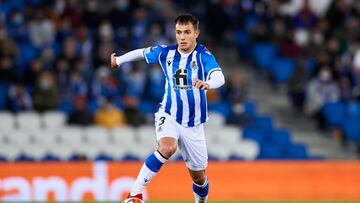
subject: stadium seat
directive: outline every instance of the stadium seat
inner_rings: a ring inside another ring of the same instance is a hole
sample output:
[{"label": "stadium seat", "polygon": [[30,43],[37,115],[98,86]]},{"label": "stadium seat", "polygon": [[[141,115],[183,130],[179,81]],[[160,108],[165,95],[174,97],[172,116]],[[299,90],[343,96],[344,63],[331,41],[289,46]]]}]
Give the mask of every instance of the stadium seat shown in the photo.
[{"label": "stadium seat", "polygon": [[251,118],[254,118],[256,115],[256,107],[254,102],[249,100],[248,100],[244,102],[245,114]]},{"label": "stadium seat", "polygon": [[84,134],[86,141],[86,143],[92,146],[97,147],[106,147],[110,141],[110,135],[107,129],[97,126],[89,126],[84,128]]},{"label": "stadium seat", "polygon": [[290,145],[291,143],[290,137],[290,133],[289,132],[285,130],[275,129],[270,134],[270,142],[276,144],[280,146],[285,146],[283,147]]},{"label": "stadium seat", "polygon": [[259,144],[264,143],[267,138],[267,136],[264,130],[256,128],[247,127],[243,129],[243,139],[248,139],[256,141]]},{"label": "stadium seat", "polygon": [[64,127],[65,124],[67,119],[65,114],[63,112],[59,111],[47,111],[49,112],[44,112],[42,116],[42,120],[45,128],[48,129],[54,130],[58,130]]},{"label": "stadium seat", "polygon": [[135,129],[132,127],[123,127],[119,128],[115,128],[110,130],[110,142],[106,147],[101,150],[108,155],[113,157],[114,160],[123,160],[125,156],[129,154],[130,150],[129,149],[133,146],[137,145],[137,143],[135,137]]},{"label": "stadium seat", "polygon": [[307,159],[308,157],[306,146],[302,144],[291,144],[293,145],[289,145],[285,150],[285,154],[288,159]]},{"label": "stadium seat", "polygon": [[36,131],[42,128],[40,117],[39,113],[31,111],[27,111],[29,112],[21,112],[16,115],[16,119],[18,127],[22,130],[30,132],[35,131]]},{"label": "stadium seat", "polygon": [[255,63],[259,69],[265,71],[269,70],[273,61],[277,51],[275,45],[271,43],[259,43],[254,45],[252,53],[252,56]]},{"label": "stadium seat", "polygon": [[62,161],[64,161],[68,160],[70,156],[74,153],[73,147],[60,143],[50,148],[48,152],[50,154],[52,154],[57,157]]},{"label": "stadium seat", "polygon": [[0,163],[3,162],[7,162],[8,161],[6,157],[0,154]]},{"label": "stadium seat", "polygon": [[34,138],[35,139],[34,141],[39,145],[43,145],[48,147],[49,149],[55,146],[56,145],[60,144],[60,136],[59,136],[57,131],[50,130],[46,129],[40,129],[40,130],[32,132],[31,134]]},{"label": "stadium seat", "polygon": [[224,146],[220,144],[209,142],[207,144],[207,148],[209,156],[209,157],[213,157],[217,159],[218,160],[226,160],[231,156],[232,152],[232,148],[230,147]]},{"label": "stadium seat", "polygon": [[341,122],[344,120],[345,114],[345,104],[341,102],[334,102],[332,103],[327,103],[323,106],[322,111],[325,118],[326,124],[330,127],[340,127]]},{"label": "stadium seat", "polygon": [[77,154],[81,155],[85,155],[87,159],[91,160],[95,160],[97,156],[98,156],[103,153],[104,153],[101,148],[100,146],[95,146],[88,144],[83,144],[82,146],[78,148],[73,150],[74,153]]},{"label": "stadium seat", "polygon": [[360,119],[360,102],[351,102],[346,105],[346,118],[353,119]]},{"label": "stadium seat", "polygon": [[136,138],[138,142],[138,144],[145,146],[153,147],[157,145],[156,142],[156,140],[155,129],[153,125],[147,125],[143,126],[140,126],[137,131],[136,136]]},{"label": "stadium seat", "polygon": [[26,156],[30,157],[35,161],[40,161],[45,157],[48,152],[48,148],[47,150],[46,146],[34,144],[30,144],[26,146],[22,150]]},{"label": "stadium seat", "polygon": [[293,60],[289,58],[276,58],[273,62],[271,66],[271,70],[272,76],[276,83],[279,84],[283,84],[287,83],[290,78],[293,74],[295,69]]},{"label": "stadium seat", "polygon": [[62,145],[70,147],[74,152],[78,152],[84,144],[85,140],[84,132],[82,127],[74,126],[68,126],[63,128],[59,131],[59,133],[60,141]]},{"label": "stadium seat", "polygon": [[253,120],[249,127],[251,127],[263,130],[265,132],[271,132],[273,129],[273,121],[271,116],[265,115],[257,115]]},{"label": "stadium seat", "polygon": [[260,154],[258,158],[261,159],[278,159],[285,158],[285,156],[283,152],[283,148],[282,147],[275,144],[265,143],[261,145],[260,150]]},{"label": "stadium seat", "polygon": [[17,147],[21,149],[25,148],[26,146],[31,145],[34,143],[34,138],[28,133],[24,131],[20,131],[19,130],[11,132],[11,134],[7,134],[7,137],[8,143],[10,146]]},{"label": "stadium seat", "polygon": [[112,156],[102,153],[101,153],[97,155],[94,160],[97,161],[112,161],[114,160]]},{"label": "stadium seat", "polygon": [[208,136],[210,142],[217,143],[224,146],[235,146],[236,148],[237,144],[241,141],[241,136],[242,134],[239,128],[230,126],[226,126],[221,129],[216,131],[210,128],[209,130],[206,130],[206,136]]},{"label": "stadium seat", "polygon": [[259,156],[260,150],[259,144],[256,142],[252,140],[245,139],[240,142],[239,142],[237,147],[233,149],[229,158],[245,160],[254,160]]},{"label": "stadium seat", "polygon": [[10,143],[10,141],[8,137],[8,135],[3,135],[5,134],[0,133],[0,156],[2,156],[6,158],[6,160],[10,161],[14,161],[20,154],[21,153],[21,149],[12,143]]},{"label": "stadium seat", "polygon": [[24,153],[21,154],[17,157],[15,158],[15,162],[31,162],[35,161],[35,159],[29,155],[28,155]]},{"label": "stadium seat", "polygon": [[356,141],[360,142],[360,119],[348,119],[344,120],[342,125],[345,139],[347,140]]},{"label": "stadium seat", "polygon": [[1,111],[0,114],[0,128],[2,132],[11,132],[15,130],[15,117],[13,113],[4,111]]},{"label": "stadium seat", "polygon": [[157,149],[157,145],[155,133],[155,129],[153,125],[147,125],[143,126],[140,126],[137,131],[136,136],[137,145],[134,145],[136,146],[130,148],[129,152],[143,160],[147,158],[149,154],[153,152]]},{"label": "stadium seat", "polygon": [[222,114],[222,116],[226,118],[226,117],[230,115],[230,106],[228,102],[222,101],[224,102],[210,103],[208,104],[208,108],[209,112],[215,112],[221,114]]},{"label": "stadium seat", "polygon": [[47,154],[43,157],[42,157],[41,161],[45,162],[54,161],[60,161],[61,160],[60,157],[57,156],[52,154]]},{"label": "stadium seat", "polygon": [[224,116],[220,113],[216,112],[209,112],[209,118],[210,118],[206,123],[206,127],[212,128],[216,128],[224,126],[225,122],[226,121]]}]

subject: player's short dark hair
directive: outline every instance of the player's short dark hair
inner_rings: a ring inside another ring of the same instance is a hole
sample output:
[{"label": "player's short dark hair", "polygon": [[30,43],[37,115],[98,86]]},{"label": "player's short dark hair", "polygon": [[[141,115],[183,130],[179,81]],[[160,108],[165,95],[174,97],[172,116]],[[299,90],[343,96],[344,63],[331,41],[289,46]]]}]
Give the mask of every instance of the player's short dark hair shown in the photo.
[{"label": "player's short dark hair", "polygon": [[193,16],[194,15],[187,13],[183,13],[185,14],[179,14],[181,15],[177,16],[175,20],[174,19],[175,24],[186,24],[191,23],[195,29],[199,29],[199,21],[197,17]]}]

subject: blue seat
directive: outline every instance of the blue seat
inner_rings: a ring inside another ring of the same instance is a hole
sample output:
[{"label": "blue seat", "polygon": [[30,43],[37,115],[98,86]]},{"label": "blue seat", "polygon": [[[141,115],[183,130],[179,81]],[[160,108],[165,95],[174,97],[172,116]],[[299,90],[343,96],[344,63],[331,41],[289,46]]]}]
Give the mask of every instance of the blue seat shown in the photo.
[{"label": "blue seat", "polygon": [[265,71],[269,70],[274,59],[277,51],[275,45],[271,43],[259,43],[255,45],[252,52],[252,56],[255,63],[260,70],[264,70]]},{"label": "blue seat", "polygon": [[7,158],[5,156],[1,155],[0,156],[0,162],[6,162],[7,160]]},{"label": "blue seat", "polygon": [[288,146],[285,151],[286,151],[286,157],[289,159],[307,159],[308,157],[307,149],[305,145],[301,144],[293,144]]},{"label": "blue seat", "polygon": [[256,114],[256,107],[254,103],[255,102],[253,102],[249,100],[248,100],[244,102],[245,114],[251,118],[254,118]]},{"label": "blue seat", "polygon": [[263,130],[255,128],[247,127],[243,129],[243,138],[246,139],[250,139],[255,141],[260,144],[264,142],[267,138],[267,136],[265,132]]},{"label": "blue seat", "polygon": [[347,140],[358,141],[359,143],[360,139],[360,119],[347,119],[345,120],[344,120],[342,125],[345,139]]},{"label": "blue seat", "polygon": [[218,157],[212,154],[208,154],[208,160],[211,161],[217,161],[220,159]]},{"label": "blue seat", "polygon": [[274,79],[276,83],[281,84],[287,83],[292,75],[293,75],[295,67],[294,66],[294,62],[292,59],[288,58],[276,58],[273,62],[271,66],[271,70],[272,76]]},{"label": "blue seat", "polygon": [[346,118],[356,119],[360,119],[360,102],[352,102],[346,105]]},{"label": "blue seat", "polygon": [[60,161],[60,157],[57,156],[52,154],[46,154],[42,159],[42,161],[46,162],[51,161]]},{"label": "blue seat", "polygon": [[15,158],[15,161],[18,162],[23,162],[34,161],[36,160],[32,157],[26,154],[20,154],[19,156]]},{"label": "blue seat", "polygon": [[208,107],[209,111],[216,112],[221,114],[225,117],[228,117],[230,114],[230,106],[228,102],[224,102],[225,101],[221,102],[208,104]]},{"label": "blue seat", "polygon": [[114,160],[112,156],[105,154],[100,154],[95,157],[95,161],[113,161]]},{"label": "blue seat", "polygon": [[130,154],[126,154],[122,159],[124,161],[139,161],[140,159],[139,158],[135,156]]},{"label": "blue seat", "polygon": [[271,139],[270,137],[271,142],[281,146],[283,146],[285,147],[291,144],[290,135],[289,131],[276,129],[271,132]]},{"label": "blue seat", "polygon": [[272,118],[271,116],[263,115],[257,115],[259,116],[255,116],[255,117],[250,125],[250,127],[255,128],[261,129],[266,132],[271,132],[273,129],[273,123]]},{"label": "blue seat", "polygon": [[251,55],[248,50],[249,50],[250,46],[250,40],[249,33],[245,31],[237,31],[235,34],[235,39],[234,39],[239,51],[241,58],[248,59]]},{"label": "blue seat", "polygon": [[261,159],[280,159],[285,158],[282,147],[275,144],[265,143],[267,144],[264,144],[260,145],[260,154],[258,158]]},{"label": "blue seat", "polygon": [[340,102],[336,102],[332,103],[328,103],[323,106],[322,111],[325,118],[326,124],[330,127],[340,127],[340,125],[344,118],[345,114],[345,107],[344,103]]}]

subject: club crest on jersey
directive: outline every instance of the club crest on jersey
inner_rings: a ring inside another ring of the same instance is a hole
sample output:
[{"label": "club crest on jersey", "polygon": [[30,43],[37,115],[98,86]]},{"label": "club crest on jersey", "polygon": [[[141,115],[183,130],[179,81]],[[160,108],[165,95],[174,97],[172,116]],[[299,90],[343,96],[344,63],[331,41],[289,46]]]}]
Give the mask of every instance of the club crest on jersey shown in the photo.
[{"label": "club crest on jersey", "polygon": [[169,66],[171,65],[171,61],[169,59],[167,62],[168,67]]}]

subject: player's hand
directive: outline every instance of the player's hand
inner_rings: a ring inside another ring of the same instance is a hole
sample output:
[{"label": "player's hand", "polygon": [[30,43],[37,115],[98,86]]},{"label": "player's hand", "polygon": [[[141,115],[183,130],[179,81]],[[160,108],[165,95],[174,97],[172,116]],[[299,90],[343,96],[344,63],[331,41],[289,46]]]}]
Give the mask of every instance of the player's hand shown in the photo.
[{"label": "player's hand", "polygon": [[209,85],[203,81],[202,80],[196,79],[193,84],[194,87],[195,85],[195,87],[200,89],[203,90],[207,90],[209,89]]},{"label": "player's hand", "polygon": [[113,53],[111,55],[111,68],[113,68],[113,69],[118,67],[117,62],[116,64],[116,59],[115,55],[117,54]]}]

